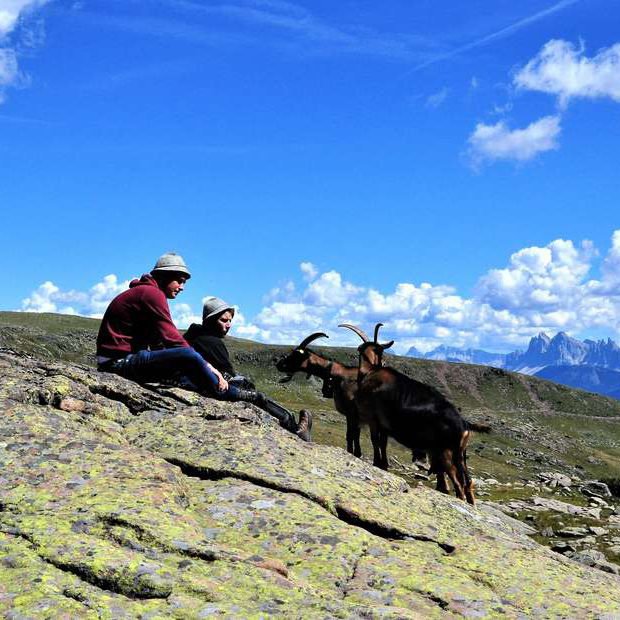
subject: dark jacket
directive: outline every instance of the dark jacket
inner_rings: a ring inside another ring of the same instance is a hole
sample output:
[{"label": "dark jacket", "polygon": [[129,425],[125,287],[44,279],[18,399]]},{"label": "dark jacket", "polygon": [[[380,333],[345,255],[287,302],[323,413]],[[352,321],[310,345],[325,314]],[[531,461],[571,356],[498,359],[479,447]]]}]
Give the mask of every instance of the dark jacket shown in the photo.
[{"label": "dark jacket", "polygon": [[173,323],[165,294],[151,275],[147,274],[130,282],[129,288],[112,300],[103,317],[97,339],[97,355],[117,359],[138,351],[148,349],[160,349],[189,346]]},{"label": "dark jacket", "polygon": [[230,360],[229,353],[224,342],[224,338],[213,333],[202,325],[193,323],[189,328],[185,334],[185,338],[190,345],[209,363],[218,370],[231,376],[236,374]]}]

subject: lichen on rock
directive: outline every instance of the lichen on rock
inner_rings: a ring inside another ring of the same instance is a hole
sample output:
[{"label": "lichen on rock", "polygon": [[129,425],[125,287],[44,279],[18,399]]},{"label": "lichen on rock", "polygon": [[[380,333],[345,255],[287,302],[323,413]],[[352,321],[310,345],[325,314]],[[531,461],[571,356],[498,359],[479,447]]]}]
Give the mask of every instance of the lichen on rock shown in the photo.
[{"label": "lichen on rock", "polygon": [[424,487],[411,488],[400,478],[377,469],[339,449],[302,442],[250,404],[217,402],[176,388],[143,386],[79,365],[44,362],[25,356],[0,352],[0,615],[5,617],[74,618],[200,618],[216,615],[232,617],[426,618],[496,616],[517,617],[603,617],[620,611],[620,579],[578,564],[535,543],[498,512],[484,511]]}]

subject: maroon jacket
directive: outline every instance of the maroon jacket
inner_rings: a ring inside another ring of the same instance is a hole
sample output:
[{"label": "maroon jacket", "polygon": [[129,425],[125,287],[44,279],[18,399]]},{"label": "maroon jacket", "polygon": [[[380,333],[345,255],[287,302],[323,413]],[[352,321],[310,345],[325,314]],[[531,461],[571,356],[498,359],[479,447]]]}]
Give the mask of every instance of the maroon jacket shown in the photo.
[{"label": "maroon jacket", "polygon": [[139,279],[134,279],[127,290],[115,297],[109,305],[102,320],[97,339],[97,355],[117,359],[144,349],[160,349],[189,346],[173,323],[165,294],[151,275],[145,274]]}]

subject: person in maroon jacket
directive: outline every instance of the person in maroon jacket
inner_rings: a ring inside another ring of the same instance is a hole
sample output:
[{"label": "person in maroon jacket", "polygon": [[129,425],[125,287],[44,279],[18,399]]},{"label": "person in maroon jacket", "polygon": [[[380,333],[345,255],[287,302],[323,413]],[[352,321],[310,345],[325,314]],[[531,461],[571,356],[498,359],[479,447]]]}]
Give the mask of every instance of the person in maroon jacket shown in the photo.
[{"label": "person in maroon jacket", "polygon": [[206,361],[186,342],[172,321],[167,300],[176,298],[191,275],[182,257],[172,252],[160,257],[152,271],[131,282],[128,289],[112,300],[104,314],[97,338],[97,362],[99,371],[112,372],[139,382],[160,381],[180,375],[187,377],[200,392],[222,398],[235,397],[238,388],[230,387],[219,371]]}]

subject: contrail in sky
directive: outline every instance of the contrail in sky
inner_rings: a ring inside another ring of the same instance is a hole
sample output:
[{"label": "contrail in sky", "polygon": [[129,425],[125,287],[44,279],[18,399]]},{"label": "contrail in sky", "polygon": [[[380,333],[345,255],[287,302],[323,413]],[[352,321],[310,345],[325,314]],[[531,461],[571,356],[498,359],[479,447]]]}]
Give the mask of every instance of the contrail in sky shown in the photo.
[{"label": "contrail in sky", "polygon": [[497,39],[508,35],[519,30],[528,25],[564,9],[580,1],[581,0],[561,0],[561,1],[546,9],[532,15],[524,18],[508,26],[488,35],[450,51],[418,65],[413,68],[410,72],[414,72],[427,67],[440,61],[448,59],[471,49],[485,45]]}]

